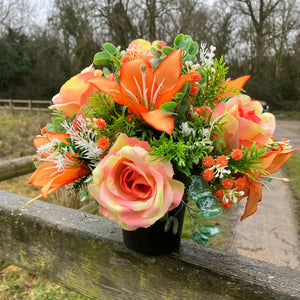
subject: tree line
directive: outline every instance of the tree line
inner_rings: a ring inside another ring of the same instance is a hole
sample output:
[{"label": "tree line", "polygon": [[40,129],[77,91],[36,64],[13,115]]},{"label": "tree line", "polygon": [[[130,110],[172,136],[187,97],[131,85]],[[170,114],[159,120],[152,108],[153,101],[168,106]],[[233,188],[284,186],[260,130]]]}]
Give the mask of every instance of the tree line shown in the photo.
[{"label": "tree line", "polygon": [[206,1],[194,0],[86,0],[52,0],[44,22],[38,23],[32,18],[25,17],[36,9],[29,0],[0,0],[0,98],[39,99],[50,99],[58,92],[61,85],[72,76],[91,64],[95,53],[99,52],[103,43],[110,42],[125,49],[131,41],[137,38],[143,38],[150,41],[163,40],[168,44],[172,45],[174,38],[180,33],[189,34],[196,42],[216,46],[216,59],[222,56],[229,67],[228,77],[233,78],[243,75],[252,75],[251,80],[245,85],[246,92],[254,98],[267,101],[273,108],[287,101],[300,101],[300,59],[299,2],[295,0],[217,0],[210,6]]}]

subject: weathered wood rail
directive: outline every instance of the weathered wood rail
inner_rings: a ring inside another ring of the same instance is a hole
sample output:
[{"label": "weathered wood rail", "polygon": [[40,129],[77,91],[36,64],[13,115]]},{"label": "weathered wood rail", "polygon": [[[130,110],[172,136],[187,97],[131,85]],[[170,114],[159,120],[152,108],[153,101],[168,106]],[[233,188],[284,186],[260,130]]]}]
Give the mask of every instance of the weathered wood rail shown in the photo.
[{"label": "weathered wood rail", "polygon": [[205,247],[199,246],[191,242],[183,241],[178,253],[153,257],[144,256],[126,249],[122,242],[121,231],[117,224],[110,220],[79,211],[58,206],[41,201],[37,201],[25,208],[26,198],[0,190],[0,266],[6,266],[8,262],[19,266],[39,275],[45,276],[51,280],[94,299],[230,299],[300,299],[300,271],[290,269]]},{"label": "weathered wood rail", "polygon": [[49,100],[33,100],[29,99],[25,100],[17,99],[0,99],[0,109],[3,108],[9,108],[12,112],[19,111],[23,111],[25,110],[30,112],[35,111],[49,111],[48,106],[50,106],[52,102]]},{"label": "weathered wood rail", "polygon": [[29,173],[34,172],[36,168],[35,167],[32,159],[32,155],[28,156],[27,156],[10,160],[2,161],[0,163],[0,181],[7,180],[16,177],[28,174]]}]

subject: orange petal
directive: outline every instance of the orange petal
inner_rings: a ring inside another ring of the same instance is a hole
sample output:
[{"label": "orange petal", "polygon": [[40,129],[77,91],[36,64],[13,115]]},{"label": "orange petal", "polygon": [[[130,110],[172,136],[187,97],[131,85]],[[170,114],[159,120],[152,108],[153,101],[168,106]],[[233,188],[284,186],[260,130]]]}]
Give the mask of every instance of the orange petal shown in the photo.
[{"label": "orange petal", "polygon": [[156,82],[158,86],[163,80],[162,90],[168,89],[169,88],[175,84],[179,80],[181,73],[181,69],[182,65],[181,63],[182,53],[182,49],[178,49],[173,51],[161,62],[157,68],[154,73],[155,78],[156,76]]},{"label": "orange petal", "polygon": [[[122,93],[130,97],[134,100],[134,97],[138,102],[143,104],[142,99],[144,98],[143,91],[143,84],[141,68],[145,68],[145,87],[147,90],[147,97],[146,101],[150,98],[151,94],[152,86],[154,78],[153,75],[152,70],[144,59],[137,59],[127,63],[123,65],[120,76],[120,88]],[[154,87],[154,91],[156,90],[157,86],[155,83]]]},{"label": "orange petal", "polygon": [[78,112],[80,109],[81,105],[75,102],[71,102],[71,103],[60,104],[56,104],[49,107],[49,109],[57,109],[63,112],[65,116],[71,118],[75,115],[79,113]]},{"label": "orange petal", "polygon": [[262,199],[262,184],[258,182],[254,181],[250,179],[249,188],[249,196],[248,196],[244,214],[243,215],[241,218],[241,221],[248,217],[249,216],[255,213],[257,209],[257,205]]},{"label": "orange petal", "polygon": [[236,89],[242,89],[248,79],[250,79],[251,76],[250,75],[246,75],[238,78],[234,80],[232,80],[223,84],[226,88],[225,92],[222,96],[222,98],[228,97],[232,97],[239,94],[239,92],[237,93],[232,93],[230,92],[231,88]]},{"label": "orange petal", "polygon": [[182,76],[174,85],[163,91],[158,100],[156,101],[155,106],[156,109],[160,109],[158,108],[163,104],[172,100],[172,99],[181,88],[183,85],[192,75],[190,72],[189,74]]},{"label": "orange petal", "polygon": [[128,96],[121,93],[117,93],[114,97],[116,102],[121,105],[123,105],[127,107],[129,111],[139,117],[141,116],[141,113],[145,113],[148,112],[148,109],[143,105],[139,103],[136,103],[133,99]]},{"label": "orange petal", "polygon": [[69,144],[69,141],[68,143],[67,138],[70,138],[70,135],[65,133],[49,132],[47,132],[47,135],[48,139],[52,139],[55,138],[66,144]]},{"label": "orange petal", "polygon": [[108,94],[114,91],[120,91],[120,87],[118,85],[116,81],[114,81],[108,80],[102,77],[93,77],[85,81],[88,83],[89,83],[95,87],[96,89],[105,93]]},{"label": "orange petal", "polygon": [[49,139],[47,137],[41,136],[37,136],[34,140],[34,142],[33,142],[36,149],[37,149],[41,146],[45,144],[49,143]]},{"label": "orange petal", "polygon": [[169,134],[173,133],[174,127],[174,119],[172,115],[170,114],[164,113],[160,110],[154,110],[149,112],[141,114],[143,119],[150,125],[154,128],[160,131],[163,131]]},{"label": "orange petal", "polygon": [[57,172],[57,174],[55,177],[56,168],[56,164],[53,162],[45,162],[40,164],[29,180],[28,183],[38,187],[42,188],[41,192],[43,197],[46,199],[48,194],[52,193],[62,186],[66,184],[70,183],[85,175],[86,175],[90,172],[89,168],[85,167],[79,167],[67,168],[61,172]]}]

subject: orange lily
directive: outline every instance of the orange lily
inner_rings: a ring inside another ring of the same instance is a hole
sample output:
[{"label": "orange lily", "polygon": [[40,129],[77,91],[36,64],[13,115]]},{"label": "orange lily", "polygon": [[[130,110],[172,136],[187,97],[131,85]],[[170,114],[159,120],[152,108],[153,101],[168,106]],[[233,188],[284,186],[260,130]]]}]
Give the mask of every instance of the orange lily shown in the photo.
[{"label": "orange lily", "polygon": [[109,81],[102,77],[94,77],[85,81],[95,86],[99,90],[111,94],[115,101],[119,104],[127,106],[129,111],[137,116],[156,129],[171,134],[174,129],[174,119],[172,114],[165,113],[160,107],[163,103],[170,102],[183,85],[192,75],[192,73],[181,76],[181,67],[182,49],[177,49],[169,54],[159,65],[154,72],[145,59],[140,58],[126,63],[122,66],[120,77],[120,86],[117,82]]},{"label": "orange lily", "polygon": [[234,80],[230,80],[224,83],[223,86],[227,86],[226,87],[224,94],[223,93],[222,98],[228,97],[232,97],[241,93],[237,92],[239,93],[233,93],[229,91],[232,89],[242,89],[245,84],[247,80],[249,80],[251,76],[250,75],[246,75],[246,76],[239,77]]},{"label": "orange lily", "polygon": [[[80,163],[77,159],[78,155],[76,153],[72,155],[67,152],[65,156],[61,162],[64,165],[59,169],[57,164],[58,160],[55,155],[52,155],[57,151],[46,150],[41,152],[41,156],[37,159],[43,161],[38,167],[29,180],[28,183],[41,188],[41,194],[28,202],[27,201],[27,205],[39,198],[42,197],[46,199],[48,195],[54,192],[63,185],[68,184],[90,173],[90,170],[87,164]],[[46,132],[46,136],[39,136],[34,139],[34,144],[37,149],[49,143],[54,139],[64,143],[65,144],[69,144],[67,138],[71,137],[67,134],[61,133],[56,133]]]},{"label": "orange lily", "polygon": [[[251,175],[257,180],[252,179],[247,176],[243,177],[247,180],[247,186],[245,191],[245,195],[242,197],[248,196],[246,205],[244,213],[242,217],[241,216],[241,221],[251,215],[255,213],[257,209],[257,205],[262,199],[262,183],[261,179],[262,175],[259,171]],[[265,170],[270,174],[277,172],[286,161],[290,158],[292,154],[291,152],[300,148],[290,149],[284,149],[280,145],[277,150],[273,150],[266,153],[261,164],[261,168]]]}]

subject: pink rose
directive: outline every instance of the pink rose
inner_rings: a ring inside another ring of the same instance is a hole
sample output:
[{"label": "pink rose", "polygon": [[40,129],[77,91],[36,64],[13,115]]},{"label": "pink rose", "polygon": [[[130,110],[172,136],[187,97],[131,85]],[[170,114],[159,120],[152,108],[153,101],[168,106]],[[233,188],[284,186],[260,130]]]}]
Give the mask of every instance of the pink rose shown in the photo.
[{"label": "pink rose", "polygon": [[240,148],[242,146],[250,148],[254,142],[259,146],[259,145],[263,146],[271,143],[276,124],[274,115],[270,113],[262,113],[263,108],[259,101],[251,101],[250,97],[243,95],[238,95],[233,97],[226,103],[222,102],[217,105],[215,111],[212,116],[212,121],[225,114],[226,114],[224,118],[222,118],[221,123],[226,122],[225,129],[227,130],[222,137],[223,137],[229,151],[236,148]]},{"label": "pink rose", "polygon": [[65,116],[72,117],[77,114],[82,106],[86,105],[89,97],[94,94],[97,89],[90,84],[85,82],[85,81],[94,77],[101,77],[102,71],[91,68],[85,68],[81,73],[76,75],[67,81],[61,88],[59,94],[55,95],[51,101],[55,104],[50,107],[50,109],[58,109],[62,111]]},{"label": "pink rose", "polygon": [[121,134],[116,141],[110,151],[98,165],[93,172],[93,183],[89,188],[90,192],[100,204],[100,209],[105,216],[118,222],[124,230],[134,230],[140,227],[147,228],[164,216],[166,212],[172,210],[180,204],[184,191],[184,184],[179,181],[172,179],[174,174],[172,166],[170,162],[159,160],[155,160],[149,154],[149,144],[134,138],[128,138],[125,134]]}]

